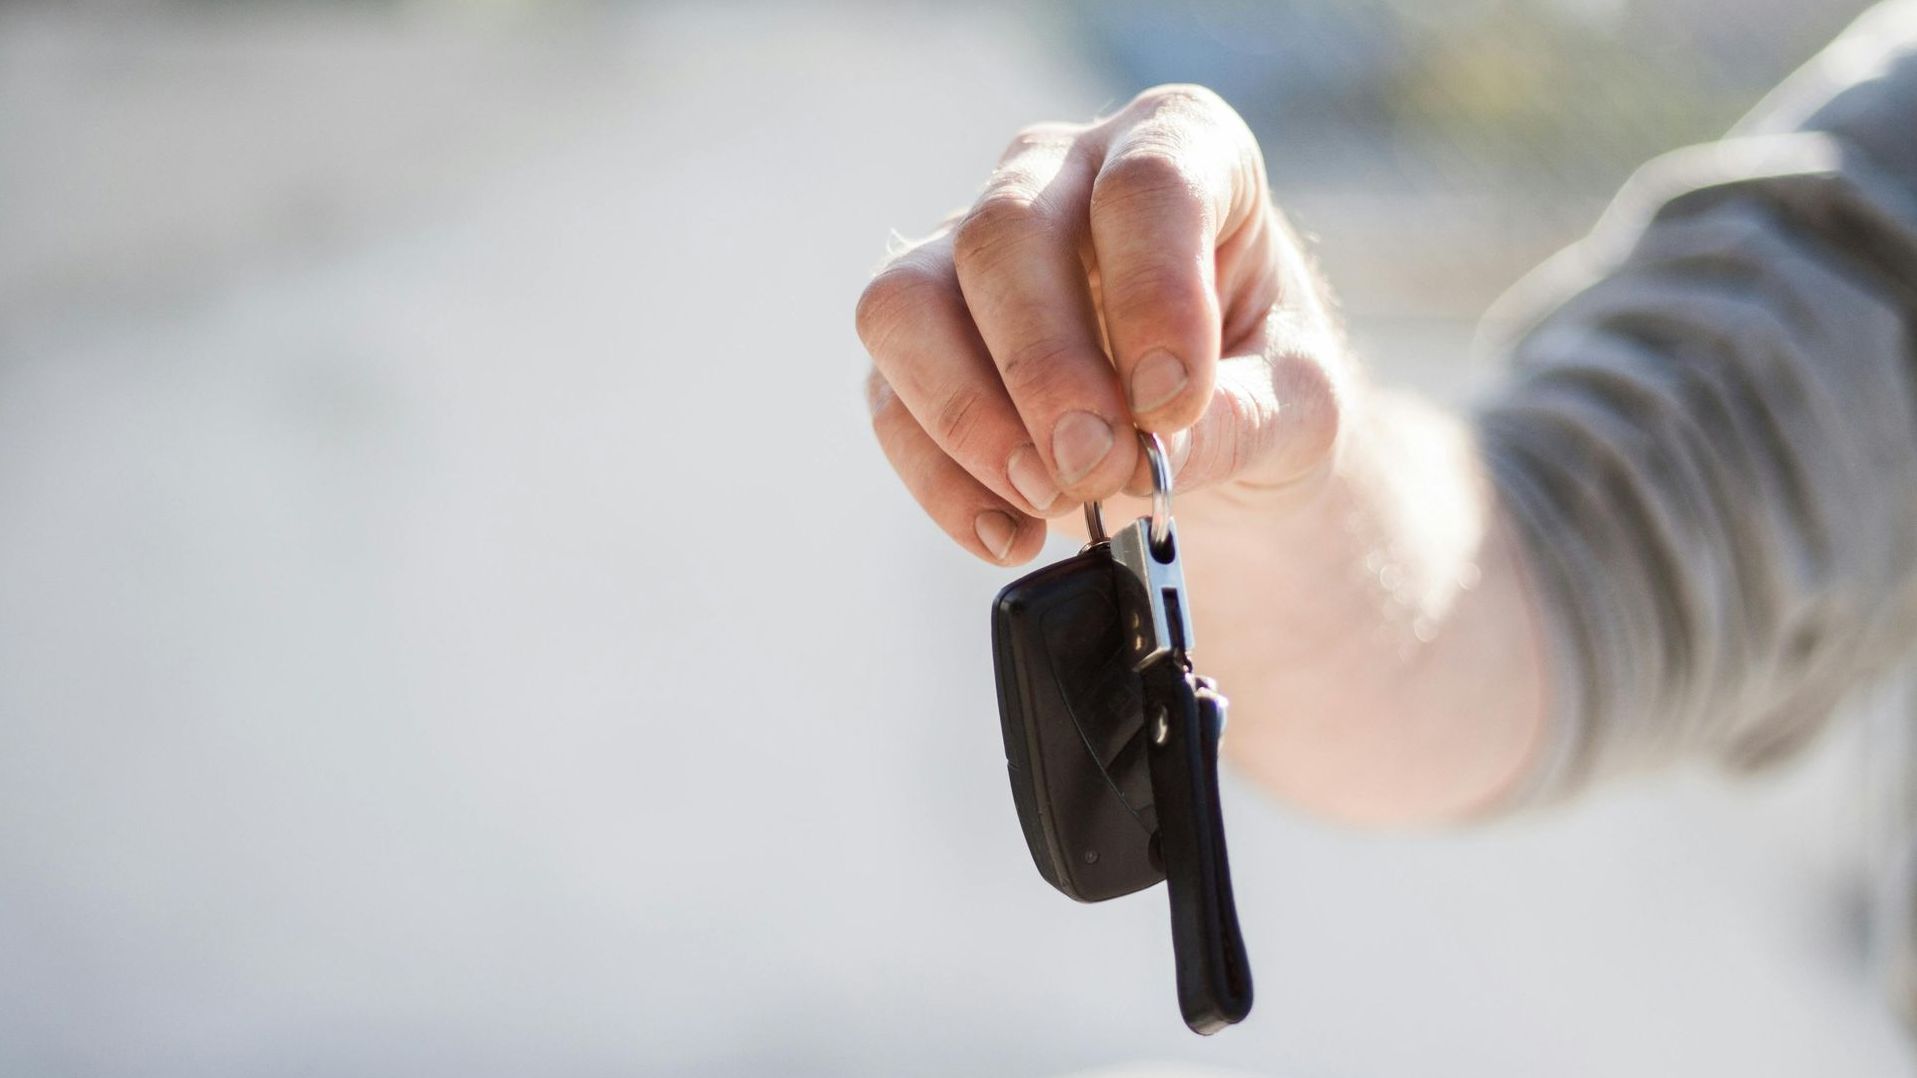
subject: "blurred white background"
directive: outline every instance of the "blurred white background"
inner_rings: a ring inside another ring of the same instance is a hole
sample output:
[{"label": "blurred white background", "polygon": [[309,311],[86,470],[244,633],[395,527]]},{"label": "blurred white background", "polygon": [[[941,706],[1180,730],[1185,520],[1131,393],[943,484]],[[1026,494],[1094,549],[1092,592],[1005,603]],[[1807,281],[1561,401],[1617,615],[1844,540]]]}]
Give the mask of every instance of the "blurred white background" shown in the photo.
[{"label": "blurred white background", "polygon": [[1900,1074],[1910,1065],[1902,1034],[1876,998],[1865,954],[1865,741],[1853,724],[1780,773],[1744,783],[1688,772],[1614,789],[1580,807],[1461,834],[1378,836],[1328,830],[1234,783],[1226,805],[1259,1002],[1249,1023],[1201,1041],[1178,1022],[1162,891],[1086,908],[1054,894],[1031,869],[1008,798],[988,663],[986,604],[1008,578],[947,544],[891,478],[866,430],[850,309],[890,230],[918,230],[970,197],[1013,130],[1039,118],[1083,118],[1164,77],[1217,81],[1265,130],[1276,183],[1343,293],[1366,357],[1384,373],[1456,398],[1494,369],[1466,359],[1472,319],[1505,282],[1583,228],[1638,156],[1716,131],[1857,7],[1775,4],[1733,25],[1710,5],[1448,3],[1352,5],[1408,40],[1482,43],[1484,27],[1563,26],[1561,41],[1626,57],[1678,12],[1716,30],[1689,45],[1721,62],[1678,106],[1629,94],[1538,115],[1429,95],[1442,63],[1390,76],[1423,113],[1351,96],[1381,78],[1360,53],[1325,86],[1265,86],[1245,74],[1285,68],[1283,50],[1218,47],[1255,7],[315,6],[0,9],[0,1072],[9,1075],[1040,1075],[1146,1058],[1284,1075]]}]

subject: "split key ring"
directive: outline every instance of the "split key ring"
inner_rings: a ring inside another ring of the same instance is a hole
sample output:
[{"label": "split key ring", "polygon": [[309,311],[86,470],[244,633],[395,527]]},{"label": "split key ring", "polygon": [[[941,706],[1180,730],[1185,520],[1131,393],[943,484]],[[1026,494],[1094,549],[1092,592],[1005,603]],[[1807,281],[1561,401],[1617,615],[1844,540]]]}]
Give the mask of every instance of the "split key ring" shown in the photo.
[{"label": "split key ring", "polygon": [[[1168,454],[1159,435],[1139,430],[1137,435],[1145,454],[1152,482],[1150,538],[1153,547],[1162,550],[1171,537],[1173,479]],[[1084,503],[1084,515],[1090,543],[1099,543],[1109,538],[1104,522],[1101,503],[1095,500]]]}]

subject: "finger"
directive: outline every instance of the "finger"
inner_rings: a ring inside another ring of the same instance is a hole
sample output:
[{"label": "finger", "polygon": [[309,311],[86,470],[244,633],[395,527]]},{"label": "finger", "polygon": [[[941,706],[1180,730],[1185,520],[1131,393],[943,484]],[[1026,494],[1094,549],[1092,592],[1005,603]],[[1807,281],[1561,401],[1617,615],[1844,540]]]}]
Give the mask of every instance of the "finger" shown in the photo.
[{"label": "finger", "polygon": [[1204,413],[1188,430],[1172,436],[1170,450],[1177,490],[1189,490],[1230,478],[1271,490],[1292,486],[1323,470],[1333,458],[1339,432],[1341,407],[1336,385],[1321,362],[1305,354],[1287,351],[1273,358],[1257,355],[1231,357],[1219,364],[1215,387]]},{"label": "finger", "polygon": [[875,369],[868,381],[868,398],[874,430],[889,462],[927,514],[959,544],[977,556],[1000,565],[1020,564],[1034,557],[1042,545],[1046,531],[1045,524],[1019,511],[1013,504],[993,493],[939,448]]},{"label": "finger", "polygon": [[1257,220],[1264,197],[1264,176],[1254,140],[1235,113],[1207,89],[1170,85],[1146,92],[1110,121],[1110,144],[1091,193],[1089,227],[1098,268],[1103,313],[1112,355],[1139,427],[1164,432],[1179,430],[1198,420],[1210,403],[1221,338],[1221,313],[1216,277],[1219,248]]},{"label": "finger", "polygon": [[1046,463],[1035,448],[966,309],[952,264],[950,234],[949,229],[901,253],[874,278],[858,301],[858,330],[879,372],[937,447],[979,482],[1029,515],[1068,512],[1072,505],[1060,496]]},{"label": "finger", "polygon": [[964,300],[1031,439],[1059,488],[1078,502],[1115,492],[1129,474],[1137,455],[1128,409],[1102,342],[1081,250],[1087,246],[1085,208],[1097,162],[1097,146],[1084,140],[1076,128],[1052,127],[1027,130],[1012,146],[984,194],[953,232],[954,264]]}]

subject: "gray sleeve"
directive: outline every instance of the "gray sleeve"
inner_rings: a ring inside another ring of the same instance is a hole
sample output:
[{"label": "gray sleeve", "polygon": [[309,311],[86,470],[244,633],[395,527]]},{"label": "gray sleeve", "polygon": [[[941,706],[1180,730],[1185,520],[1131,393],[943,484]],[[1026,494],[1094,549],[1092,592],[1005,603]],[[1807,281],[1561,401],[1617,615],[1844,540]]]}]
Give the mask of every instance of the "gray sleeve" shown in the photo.
[{"label": "gray sleeve", "polygon": [[1548,748],[1529,798],[1556,798],[1596,780],[1698,755],[1750,767],[1792,750],[1820,728],[1845,692],[1901,658],[1917,633],[1917,73],[1917,2],[1878,7],[1764,103],[1725,140],[1659,158],[1634,177],[1590,238],[1524,281],[1505,304],[1538,311],[1508,348],[1517,372],[1477,414],[1482,445],[1507,511],[1519,530],[1546,621],[1558,700]]}]

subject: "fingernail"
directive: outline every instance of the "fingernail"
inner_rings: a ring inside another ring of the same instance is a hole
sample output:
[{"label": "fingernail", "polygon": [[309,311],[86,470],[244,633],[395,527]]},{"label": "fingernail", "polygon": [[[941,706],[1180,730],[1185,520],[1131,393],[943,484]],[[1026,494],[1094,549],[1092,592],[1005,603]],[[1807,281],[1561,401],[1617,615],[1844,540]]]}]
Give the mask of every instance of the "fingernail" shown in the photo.
[{"label": "fingernail", "polygon": [[1009,552],[1016,535],[1017,526],[1010,516],[1001,511],[989,510],[978,514],[975,520],[975,531],[982,543],[995,559],[1003,560]]},{"label": "fingernail", "polygon": [[1168,351],[1158,350],[1145,357],[1134,370],[1131,381],[1131,405],[1135,414],[1149,413],[1174,399],[1186,386],[1188,379],[1187,371],[1183,363]]},{"label": "fingernail", "polygon": [[1022,445],[1009,458],[1007,470],[1011,484],[1031,505],[1036,511],[1044,512],[1056,501],[1060,493],[1032,445]]},{"label": "fingernail", "polygon": [[1053,433],[1053,457],[1059,480],[1064,485],[1073,484],[1091,472],[1109,453],[1114,443],[1113,431],[1105,420],[1088,412],[1075,411],[1066,414],[1056,423]]}]

